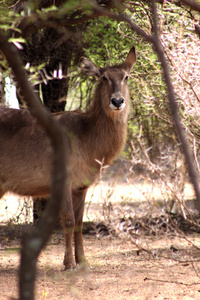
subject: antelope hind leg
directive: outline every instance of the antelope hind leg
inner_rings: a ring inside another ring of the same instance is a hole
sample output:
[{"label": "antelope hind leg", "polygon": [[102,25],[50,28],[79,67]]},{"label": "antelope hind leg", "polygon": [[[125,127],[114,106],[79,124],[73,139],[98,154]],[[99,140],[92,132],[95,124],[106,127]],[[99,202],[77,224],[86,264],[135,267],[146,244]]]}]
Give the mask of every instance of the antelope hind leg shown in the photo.
[{"label": "antelope hind leg", "polygon": [[63,203],[63,205],[61,215],[61,219],[64,232],[65,240],[65,254],[63,263],[64,265],[65,270],[75,269],[76,265],[74,260],[72,247],[74,227],[75,226],[74,213],[72,204],[72,200],[71,193],[67,193],[70,194],[70,199],[66,198],[65,203]]},{"label": "antelope hind leg", "polygon": [[85,188],[77,191],[73,191],[73,203],[74,207],[75,225],[74,234],[75,254],[75,258],[76,264],[77,264],[81,267],[89,267],[89,265],[85,257],[84,251],[82,234],[83,218],[84,209],[85,197],[87,192],[87,188]]}]

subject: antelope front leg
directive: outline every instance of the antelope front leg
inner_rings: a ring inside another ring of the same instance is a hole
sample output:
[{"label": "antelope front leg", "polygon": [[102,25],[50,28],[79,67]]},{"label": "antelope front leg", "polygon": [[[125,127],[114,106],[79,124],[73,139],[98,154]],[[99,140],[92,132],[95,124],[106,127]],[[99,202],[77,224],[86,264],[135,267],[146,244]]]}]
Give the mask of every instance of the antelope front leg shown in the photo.
[{"label": "antelope front leg", "polygon": [[72,243],[73,239],[74,225],[74,223],[70,223],[66,221],[65,224],[64,232],[65,240],[65,254],[63,263],[64,265],[65,270],[71,270],[75,269],[76,265],[74,260],[72,247],[73,247]]},{"label": "antelope front leg", "polygon": [[87,188],[83,189],[81,189],[77,191],[73,192],[73,202],[74,206],[75,222],[74,236],[75,252],[75,256],[76,264],[78,264],[82,267],[88,267],[88,264],[84,254],[83,240],[82,235],[83,218],[84,208],[85,198],[87,190]]},{"label": "antelope front leg", "polygon": [[65,254],[63,264],[64,262],[65,270],[70,269],[75,269],[76,265],[74,260],[72,247],[73,237],[74,228],[75,224],[74,213],[72,203],[72,197],[69,198],[71,199],[66,199],[65,204],[64,202],[63,207],[61,215],[61,219],[64,232],[65,240]]}]

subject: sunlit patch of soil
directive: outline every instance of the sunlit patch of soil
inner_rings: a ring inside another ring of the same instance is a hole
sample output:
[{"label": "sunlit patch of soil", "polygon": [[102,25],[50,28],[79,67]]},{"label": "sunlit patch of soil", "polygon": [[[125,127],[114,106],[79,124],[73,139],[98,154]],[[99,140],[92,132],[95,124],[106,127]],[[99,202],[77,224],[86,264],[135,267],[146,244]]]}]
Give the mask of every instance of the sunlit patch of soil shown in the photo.
[{"label": "sunlit patch of soil", "polygon": [[[85,231],[93,234],[84,236],[85,252],[91,267],[89,271],[78,270],[73,272],[63,271],[64,243],[62,230],[53,234],[47,246],[42,252],[38,261],[38,266],[36,288],[36,299],[79,299],[84,300],[123,299],[182,299],[200,299],[200,238],[196,231],[188,232],[177,226],[176,230],[171,230],[171,224],[167,220],[166,208],[169,198],[170,187],[150,182],[123,182],[118,183],[105,181],[91,187],[86,200],[84,221],[104,222],[104,227],[100,226],[100,230],[96,227]],[[17,235],[15,225],[0,227],[0,299],[9,299],[9,297],[17,297],[18,293],[17,282],[20,257],[20,239],[23,235],[23,225]],[[195,196],[190,185],[186,183],[185,190],[185,199],[191,199]],[[164,222],[164,226],[158,227],[160,220]],[[4,200],[4,204],[7,214],[8,210]],[[30,225],[26,230],[32,230]],[[3,220],[7,225],[8,220]],[[11,210],[13,206],[11,202]]]},{"label": "sunlit patch of soil", "polygon": [[[73,271],[63,271],[62,262],[64,251],[64,245],[61,232],[53,235],[51,240],[39,257],[36,287],[36,299],[82,299],[86,300],[95,299],[166,299],[200,299],[200,280],[199,276],[200,264],[200,237],[191,234],[186,240],[179,237],[168,237],[164,236],[156,237],[142,237],[139,241],[139,248],[130,241],[132,240],[115,238],[108,236],[97,239],[95,236],[84,235],[84,239],[86,255],[90,264],[91,269],[86,272],[81,270]],[[8,248],[0,251],[0,283],[1,299],[8,299],[8,297],[17,297],[17,278],[19,263],[19,253],[17,249],[20,244],[10,244]]]}]

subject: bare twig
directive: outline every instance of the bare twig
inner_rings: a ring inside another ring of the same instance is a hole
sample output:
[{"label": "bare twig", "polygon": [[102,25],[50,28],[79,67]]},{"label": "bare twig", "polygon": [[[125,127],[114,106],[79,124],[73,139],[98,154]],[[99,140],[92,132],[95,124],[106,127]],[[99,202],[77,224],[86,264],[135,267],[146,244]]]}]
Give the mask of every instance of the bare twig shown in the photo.
[{"label": "bare twig", "polygon": [[190,87],[194,95],[198,102],[200,102],[200,99],[193,86],[192,82],[186,79],[181,73],[176,66],[174,62],[170,57],[166,51],[165,50],[165,54],[166,54],[168,59],[176,72],[178,75],[182,80],[184,82]]},{"label": "bare twig", "polygon": [[143,280],[147,281],[146,280],[156,281],[155,282],[167,283],[171,283],[175,284],[188,286],[190,287],[196,285],[200,285],[200,282],[186,283],[178,281],[170,280],[164,280],[153,278],[147,277]]},{"label": "bare twig", "polygon": [[185,137],[183,128],[179,117],[178,110],[178,106],[175,97],[174,89],[169,72],[168,66],[164,53],[160,40],[159,35],[159,31],[157,23],[157,12],[155,0],[152,0],[152,9],[154,28],[153,26],[154,33],[154,37],[153,42],[155,49],[157,53],[162,66],[165,80],[167,88],[169,101],[173,118],[176,128],[182,147],[188,166],[188,170],[191,182],[192,182],[195,191],[198,204],[199,212],[200,210],[200,192],[198,178],[191,154]]}]

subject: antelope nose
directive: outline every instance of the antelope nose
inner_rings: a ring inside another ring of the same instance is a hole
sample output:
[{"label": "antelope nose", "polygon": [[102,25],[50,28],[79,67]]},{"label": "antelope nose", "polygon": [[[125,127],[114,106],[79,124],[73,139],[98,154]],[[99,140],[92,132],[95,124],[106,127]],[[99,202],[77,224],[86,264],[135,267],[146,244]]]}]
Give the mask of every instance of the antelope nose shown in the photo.
[{"label": "antelope nose", "polygon": [[124,100],[125,99],[121,98],[117,100],[116,98],[112,98],[111,101],[112,104],[118,109],[121,107],[124,102]]}]

